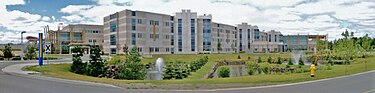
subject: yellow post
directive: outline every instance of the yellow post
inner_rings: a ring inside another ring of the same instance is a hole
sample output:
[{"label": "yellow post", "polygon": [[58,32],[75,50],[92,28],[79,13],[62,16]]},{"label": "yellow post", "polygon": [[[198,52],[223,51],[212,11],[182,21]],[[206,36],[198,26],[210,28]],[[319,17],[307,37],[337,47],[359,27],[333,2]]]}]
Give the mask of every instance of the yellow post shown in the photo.
[{"label": "yellow post", "polygon": [[314,64],[311,64],[310,68],[311,72],[310,76],[311,74],[311,77],[314,77],[315,71],[316,68]]}]

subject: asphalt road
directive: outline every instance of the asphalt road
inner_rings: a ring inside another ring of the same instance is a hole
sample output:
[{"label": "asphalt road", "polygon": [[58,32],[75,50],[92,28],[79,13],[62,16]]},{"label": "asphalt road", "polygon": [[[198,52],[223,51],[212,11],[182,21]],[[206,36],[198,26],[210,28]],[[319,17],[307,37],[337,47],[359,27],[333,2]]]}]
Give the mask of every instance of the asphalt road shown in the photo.
[{"label": "asphalt road", "polygon": [[[204,92],[215,93],[375,93],[375,71],[364,74],[362,74],[346,77],[333,79],[322,81],[286,86],[275,87],[263,88],[257,88],[253,89],[249,88],[234,89],[208,90],[182,91],[176,91],[154,90],[132,90],[113,87],[105,86],[92,85],[82,84],[76,84],[57,82],[55,81],[43,80],[35,78],[31,78],[28,76],[13,75],[5,73],[1,71],[0,74],[0,93],[168,93],[174,93],[178,92],[187,93],[200,93]],[[21,64],[25,62],[0,62],[0,69],[13,64]]]}]

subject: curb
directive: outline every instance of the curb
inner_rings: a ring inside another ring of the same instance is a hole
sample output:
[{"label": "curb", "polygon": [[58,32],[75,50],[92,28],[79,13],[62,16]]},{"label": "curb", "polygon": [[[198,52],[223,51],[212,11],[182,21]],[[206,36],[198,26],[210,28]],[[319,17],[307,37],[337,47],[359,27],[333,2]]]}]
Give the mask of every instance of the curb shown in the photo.
[{"label": "curb", "polygon": [[[38,75],[29,75],[31,74],[38,73],[40,72],[30,71],[23,71],[22,68],[26,66],[31,66],[38,65],[38,63],[29,63],[25,64],[16,64],[8,66],[2,69],[2,71],[11,75],[22,77],[34,79],[44,80],[49,81],[63,83],[78,85],[95,86],[105,87],[120,88],[120,87],[114,85],[108,84],[99,83],[93,82],[84,81],[72,80],[58,78],[42,76]],[[56,63],[50,63],[53,64],[61,64],[72,63],[70,62],[60,62]]]}]

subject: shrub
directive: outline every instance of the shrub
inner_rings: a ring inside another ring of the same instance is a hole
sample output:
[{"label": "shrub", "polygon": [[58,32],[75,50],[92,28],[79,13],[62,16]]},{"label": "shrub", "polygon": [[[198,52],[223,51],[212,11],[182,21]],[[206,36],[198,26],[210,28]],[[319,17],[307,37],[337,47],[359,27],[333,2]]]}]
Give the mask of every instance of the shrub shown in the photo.
[{"label": "shrub", "polygon": [[281,59],[281,57],[278,57],[277,60],[277,64],[282,64]]},{"label": "shrub", "polygon": [[37,53],[36,52],[37,48],[35,46],[29,45],[27,47],[27,51],[25,55],[25,59],[26,58],[29,60],[36,59],[37,57]]},{"label": "shrub", "polygon": [[21,57],[17,56],[15,57],[13,57],[12,60],[21,60]]},{"label": "shrub", "polygon": [[264,74],[269,74],[269,65],[267,63],[266,66],[265,64],[263,68],[262,66],[262,70]]},{"label": "shrub", "polygon": [[7,44],[6,44],[4,49],[2,50],[4,58],[7,58],[8,60],[13,57],[11,44],[9,43]]},{"label": "shrub", "polygon": [[258,74],[260,74],[259,71],[257,70],[260,70],[260,65],[258,63],[254,62],[251,62],[247,64],[248,74],[250,75],[254,75],[255,72],[258,72]]},{"label": "shrub", "polygon": [[329,65],[333,66],[333,62],[331,58],[329,58],[327,64],[328,65]]},{"label": "shrub", "polygon": [[72,49],[73,59],[72,57],[73,63],[70,68],[70,71],[74,73],[80,74],[84,74],[86,71],[86,63],[82,63],[82,59],[81,58],[83,55],[83,49],[80,47],[77,46]]},{"label": "shrub", "polygon": [[262,62],[261,57],[258,57],[258,58],[257,62],[260,63]]},{"label": "shrub", "polygon": [[142,80],[144,79],[146,74],[147,74],[146,66],[139,62],[142,60],[138,57],[140,57],[140,55],[136,47],[133,47],[130,52],[128,57],[126,58],[125,62],[119,62],[119,70],[115,77],[115,78],[119,79],[136,80]]},{"label": "shrub", "polygon": [[241,59],[240,55],[238,55],[237,59]]},{"label": "shrub", "polygon": [[222,78],[230,77],[230,71],[229,67],[224,66],[220,66],[222,67],[219,67],[219,71],[218,75],[219,73],[219,77],[224,77]]},{"label": "shrub", "polygon": [[267,60],[267,61],[270,65],[272,62],[272,58],[270,56]]},{"label": "shrub", "polygon": [[163,74],[163,79],[182,79],[188,77],[188,74],[189,76],[191,72],[194,72],[198,70],[208,62],[208,58],[209,57],[205,56],[199,59],[189,63],[185,62],[177,61],[177,60],[174,62],[167,62],[166,67],[165,65],[165,70],[163,72],[166,74]]},{"label": "shrub", "polygon": [[330,65],[326,65],[326,70],[332,70],[334,68]]}]

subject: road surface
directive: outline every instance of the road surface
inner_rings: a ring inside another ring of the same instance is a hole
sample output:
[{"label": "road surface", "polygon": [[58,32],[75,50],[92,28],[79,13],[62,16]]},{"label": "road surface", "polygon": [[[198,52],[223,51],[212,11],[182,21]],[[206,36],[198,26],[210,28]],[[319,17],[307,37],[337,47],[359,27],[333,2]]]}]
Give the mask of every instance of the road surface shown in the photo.
[{"label": "road surface", "polygon": [[[299,84],[287,86],[272,87],[262,88],[250,88],[230,89],[208,90],[179,91],[153,90],[132,90],[119,88],[115,87],[94,85],[80,84],[76,84],[46,80],[32,78],[28,75],[16,75],[5,73],[0,70],[0,93],[174,93],[178,92],[185,93],[200,93],[204,92],[213,93],[375,93],[375,71],[370,72],[363,74],[355,75],[347,77],[331,79],[327,80],[308,83]],[[26,62],[0,62],[0,69],[13,64],[21,64]]]}]

